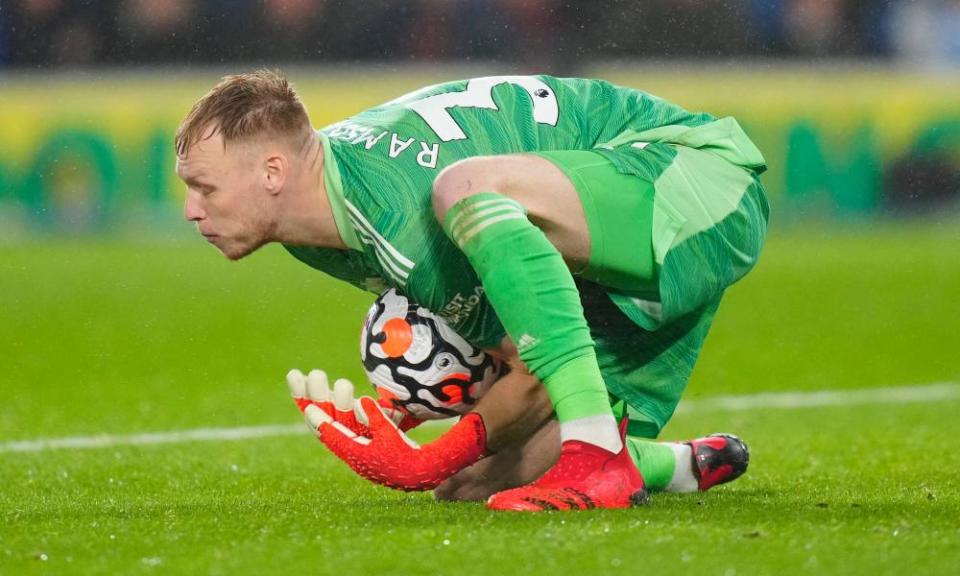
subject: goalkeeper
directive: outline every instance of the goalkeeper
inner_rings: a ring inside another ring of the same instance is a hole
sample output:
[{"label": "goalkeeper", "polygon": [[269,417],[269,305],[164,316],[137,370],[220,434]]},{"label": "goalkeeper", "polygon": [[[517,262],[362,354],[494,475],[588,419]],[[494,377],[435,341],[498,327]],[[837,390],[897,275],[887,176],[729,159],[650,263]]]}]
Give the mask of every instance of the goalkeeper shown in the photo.
[{"label": "goalkeeper", "polygon": [[[733,119],[693,113],[643,92],[593,80],[529,76],[489,77],[429,86],[314,133],[300,99],[283,77],[270,71],[227,77],[194,105],[177,133],[178,174],[187,185],[185,215],[226,257],[237,260],[269,242],[281,242],[301,262],[375,293],[390,285],[442,316],[465,338],[507,361],[512,369],[472,411],[440,439],[421,448],[411,445],[369,398],[360,400],[366,424],[331,421],[326,412],[301,402],[322,441],[358,473],[374,482],[402,489],[432,489],[488,455],[531,444],[552,414],[559,424],[559,456],[546,473],[530,483],[491,495],[488,508],[516,510],[618,508],[643,500],[646,490],[641,470],[652,476],[658,460],[680,467],[670,446],[632,439],[656,437],[676,407],[725,289],[753,268],[764,240],[768,210],[758,175],[765,169],[764,158]],[[733,476],[713,469],[701,488]],[[722,450],[730,440],[721,436],[713,446]],[[618,419],[631,439],[625,443]]]}]

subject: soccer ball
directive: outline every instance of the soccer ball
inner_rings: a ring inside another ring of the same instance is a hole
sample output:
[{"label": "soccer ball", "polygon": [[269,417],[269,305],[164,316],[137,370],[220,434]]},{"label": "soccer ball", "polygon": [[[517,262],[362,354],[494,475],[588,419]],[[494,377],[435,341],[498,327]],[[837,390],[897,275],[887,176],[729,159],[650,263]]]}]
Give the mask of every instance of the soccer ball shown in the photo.
[{"label": "soccer ball", "polygon": [[388,399],[394,407],[420,420],[448,418],[469,412],[480,397],[498,377],[500,365],[497,360],[473,346],[453,330],[443,319],[391,289],[378,296],[366,315],[361,335],[361,358],[367,376],[382,398]]}]

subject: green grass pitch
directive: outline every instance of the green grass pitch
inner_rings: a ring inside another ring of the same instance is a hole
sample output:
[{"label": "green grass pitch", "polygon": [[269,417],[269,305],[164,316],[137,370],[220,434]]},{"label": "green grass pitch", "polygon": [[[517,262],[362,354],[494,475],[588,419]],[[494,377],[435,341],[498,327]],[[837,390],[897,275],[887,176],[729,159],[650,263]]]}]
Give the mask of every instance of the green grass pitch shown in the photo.
[{"label": "green grass pitch", "polygon": [[[663,435],[670,440],[723,430],[741,434],[753,448],[750,472],[735,483],[701,495],[655,495],[648,507],[630,510],[529,516],[488,513],[480,504],[439,504],[427,494],[404,494],[372,486],[355,477],[308,435],[25,453],[0,450],[0,575],[45,574],[675,574],[787,574],[791,573],[956,574],[960,561],[960,421],[957,398],[937,402],[678,413]],[[357,340],[361,316],[372,297],[335,284],[272,247],[242,263],[228,263],[200,240],[142,244],[64,239],[0,246],[0,445],[13,440],[292,423],[300,421],[282,383],[287,369],[318,367],[360,381]],[[856,389],[960,381],[960,233],[955,222],[864,227],[844,232],[798,229],[773,234],[758,270],[728,293],[686,398],[763,392]]]}]

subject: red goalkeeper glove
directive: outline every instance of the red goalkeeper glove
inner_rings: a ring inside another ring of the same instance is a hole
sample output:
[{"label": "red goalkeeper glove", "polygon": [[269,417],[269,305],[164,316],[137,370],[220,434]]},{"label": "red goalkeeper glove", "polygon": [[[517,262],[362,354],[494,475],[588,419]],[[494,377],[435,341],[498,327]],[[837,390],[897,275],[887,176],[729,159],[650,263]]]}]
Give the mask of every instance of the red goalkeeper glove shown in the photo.
[{"label": "red goalkeeper glove", "polygon": [[295,403],[302,414],[308,406],[314,406],[320,409],[334,421],[344,426],[354,434],[360,436],[369,436],[369,430],[357,418],[355,412],[355,402],[353,385],[349,380],[340,379],[335,382],[331,392],[327,375],[323,370],[314,369],[306,376],[299,370],[293,369],[287,375],[287,383]]},{"label": "red goalkeeper glove", "polygon": [[359,400],[359,414],[366,425],[369,435],[358,435],[345,425],[336,421],[320,407],[307,405],[304,412],[308,423],[316,432],[321,441],[336,455],[361,476],[375,483],[400,490],[419,491],[432,489],[451,476],[480,459],[484,455],[486,443],[486,431],[481,417],[475,413],[468,414],[439,439],[422,447],[411,440],[387,417],[375,399],[364,397]]},{"label": "red goalkeeper glove", "polygon": [[[313,369],[305,377],[300,370],[294,369],[287,374],[287,381],[290,392],[298,409],[302,414],[308,405],[314,405],[326,412],[334,421],[339,422],[359,436],[370,436],[367,428],[358,421],[355,412],[356,402],[353,385],[349,380],[340,379],[335,382],[331,392],[327,375],[323,370]],[[386,414],[402,431],[407,431],[423,423],[403,410],[396,408],[389,398],[381,396],[378,401]]]}]

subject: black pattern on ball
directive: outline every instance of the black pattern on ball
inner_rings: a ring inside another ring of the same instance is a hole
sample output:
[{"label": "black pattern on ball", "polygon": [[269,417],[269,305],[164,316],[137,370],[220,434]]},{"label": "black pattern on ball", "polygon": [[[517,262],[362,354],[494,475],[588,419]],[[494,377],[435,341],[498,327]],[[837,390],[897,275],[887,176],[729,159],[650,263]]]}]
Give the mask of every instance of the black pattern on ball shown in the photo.
[{"label": "black pattern on ball", "polygon": [[[395,406],[407,411],[418,419],[435,419],[456,416],[471,410],[479,397],[496,378],[499,372],[499,363],[481,350],[473,346],[460,336],[441,318],[391,289],[381,295],[368,310],[361,336],[361,356],[363,365],[372,384],[384,395],[384,390],[390,395]],[[384,327],[401,328],[392,337]]]}]

